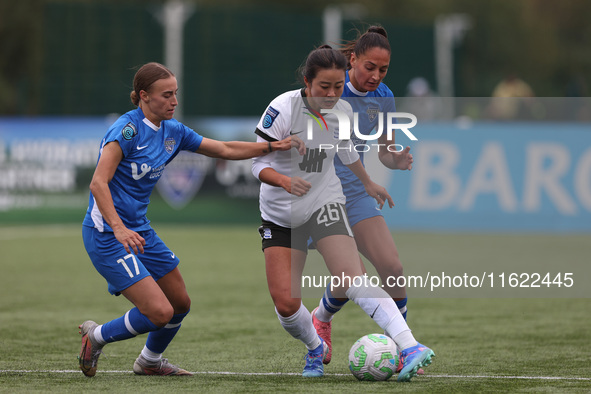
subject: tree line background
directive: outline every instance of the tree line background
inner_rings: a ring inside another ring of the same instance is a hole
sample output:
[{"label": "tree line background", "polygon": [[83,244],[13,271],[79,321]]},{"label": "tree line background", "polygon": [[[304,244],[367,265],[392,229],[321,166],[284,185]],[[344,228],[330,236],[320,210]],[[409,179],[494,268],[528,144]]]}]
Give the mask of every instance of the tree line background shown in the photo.
[{"label": "tree line background", "polygon": [[[468,15],[473,23],[455,52],[455,92],[458,97],[487,97],[506,74],[514,73],[530,84],[538,97],[587,96],[591,77],[591,2],[587,0],[371,0],[362,2],[362,15],[343,20],[344,39],[355,38],[355,29],[362,29],[375,22],[387,28],[393,49],[390,71],[385,81],[397,96],[405,96],[407,83],[415,76],[424,76],[434,88],[437,84],[434,61],[433,23],[438,15],[460,13]],[[135,67],[149,61],[163,61],[163,30],[156,17],[163,2],[139,0],[1,0],[0,5],[0,115],[100,115],[132,109],[128,96]],[[295,71],[310,50],[322,43],[322,13],[327,5],[356,3],[352,1],[299,0],[295,1],[242,0],[186,0],[196,6],[185,27],[183,94],[185,115],[259,115],[270,100],[280,93],[298,86]]]}]

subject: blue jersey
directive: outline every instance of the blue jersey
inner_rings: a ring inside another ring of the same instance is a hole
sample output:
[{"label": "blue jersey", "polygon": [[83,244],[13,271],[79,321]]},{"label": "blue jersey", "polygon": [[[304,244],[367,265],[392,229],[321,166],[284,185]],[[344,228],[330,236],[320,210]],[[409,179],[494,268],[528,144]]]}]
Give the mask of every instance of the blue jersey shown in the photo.
[{"label": "blue jersey", "polygon": [[[122,149],[123,157],[117,168],[109,186],[116,211],[126,227],[134,231],[144,231],[150,229],[149,221],[146,216],[150,196],[153,189],[167,164],[182,150],[196,151],[204,138],[191,129],[174,119],[162,121],[159,129],[144,116],[142,109],[138,108],[123,115],[110,127],[102,141],[98,160],[106,143],[117,141]],[[113,231],[103,218],[91,192],[89,199],[89,206],[83,222],[83,226],[94,227],[101,232],[109,232]]]},{"label": "blue jersey", "polygon": [[[350,81],[348,70],[346,76],[346,81],[342,97],[351,104],[354,113],[358,113],[358,120],[359,132],[364,135],[370,135],[374,129],[378,127],[378,116],[380,112],[383,113],[384,128],[386,121],[386,112],[396,112],[394,96],[391,90],[382,82],[375,91],[360,92],[355,89]],[[361,196],[365,194],[365,190],[363,185],[359,179],[353,174],[351,170],[347,167],[336,156],[335,161],[335,166],[336,172],[341,181],[344,193],[348,201]],[[362,145],[366,144],[377,143],[377,141],[369,142],[358,138],[354,135],[351,135],[352,140],[355,145]],[[363,164],[364,157],[363,151],[359,152],[360,158]],[[385,128],[382,132],[386,132]]]}]

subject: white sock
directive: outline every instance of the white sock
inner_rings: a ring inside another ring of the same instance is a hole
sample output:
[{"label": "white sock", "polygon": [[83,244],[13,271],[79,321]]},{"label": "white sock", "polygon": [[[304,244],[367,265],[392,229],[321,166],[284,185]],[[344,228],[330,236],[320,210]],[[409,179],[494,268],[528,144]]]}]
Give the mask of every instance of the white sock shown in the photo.
[{"label": "white sock", "polygon": [[155,363],[159,362],[162,357],[162,354],[153,352],[146,347],[145,345],[143,349],[142,348],[141,354],[145,360],[146,360],[151,363]]},{"label": "white sock", "polygon": [[400,351],[404,350],[411,347],[416,346],[418,343],[414,337],[413,336],[410,330],[407,330],[400,333],[394,338],[393,339],[397,345]]},{"label": "white sock", "polygon": [[315,315],[317,319],[323,322],[330,322],[336,313],[341,310],[348,300],[340,300],[334,297],[331,291],[330,284],[325,290],[324,294],[319,303],[319,307],[316,311]]},{"label": "white sock", "polygon": [[403,350],[409,347],[415,346],[417,342],[412,335],[411,331],[395,303],[385,291],[378,287],[371,287],[361,281],[359,286],[352,285],[346,292],[347,297],[361,307],[386,333],[390,337],[396,342],[397,346]]},{"label": "white sock", "polygon": [[95,341],[98,345],[105,345],[107,342],[103,339],[101,329],[102,329],[102,325],[100,325],[92,332],[92,336]]},{"label": "white sock", "polygon": [[284,329],[293,337],[303,342],[308,350],[312,350],[318,347],[321,342],[319,337],[313,325],[311,315],[305,306],[301,304],[300,309],[295,313],[292,316],[286,317],[281,316],[275,309],[280,322]]}]

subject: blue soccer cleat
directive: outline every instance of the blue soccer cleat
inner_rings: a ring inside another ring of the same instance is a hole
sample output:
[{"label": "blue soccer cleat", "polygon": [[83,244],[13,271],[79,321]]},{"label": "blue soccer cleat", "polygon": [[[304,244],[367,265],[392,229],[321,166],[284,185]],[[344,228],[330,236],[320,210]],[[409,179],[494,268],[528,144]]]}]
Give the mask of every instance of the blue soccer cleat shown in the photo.
[{"label": "blue soccer cleat", "polygon": [[[399,362],[397,368],[395,372],[398,374],[400,373],[403,368],[403,358],[401,354],[400,350],[397,349],[398,359],[399,357]],[[424,370],[421,368],[420,367],[417,371],[417,375],[424,375]]]},{"label": "blue soccer cleat", "polygon": [[324,370],[323,361],[326,356],[328,352],[328,347],[321,337],[321,343],[318,347],[314,349],[309,351],[305,358],[306,364],[303,371],[302,376],[307,377],[322,377],[324,374]]},{"label": "blue soccer cleat", "polygon": [[417,375],[418,370],[422,367],[425,367],[431,364],[432,358],[436,356],[431,349],[419,343],[416,346],[406,349],[401,352],[401,361],[403,365],[402,369],[399,374],[398,379],[399,382],[407,382]]}]

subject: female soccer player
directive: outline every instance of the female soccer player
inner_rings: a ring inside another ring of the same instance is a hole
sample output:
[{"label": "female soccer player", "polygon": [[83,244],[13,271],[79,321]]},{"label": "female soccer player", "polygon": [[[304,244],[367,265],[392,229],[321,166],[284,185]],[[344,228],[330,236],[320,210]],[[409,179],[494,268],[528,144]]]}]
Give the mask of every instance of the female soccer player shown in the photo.
[{"label": "female soccer player", "polygon": [[90,185],[89,207],[83,222],[83,242],[91,260],[97,271],[107,280],[109,293],[117,295],[122,294],[135,306],[121,317],[100,325],[89,319],[79,326],[82,337],[82,346],[79,357],[80,370],[89,378],[96,374],[98,359],[104,344],[127,339],[149,332],[146,344],[133,366],[133,371],[140,375],[191,375],[187,371],[168,362],[161,355],[180,328],[182,320],[189,313],[190,301],[183,279],[178,268],[179,258],[168,248],[151,227],[146,215],[150,195],[165,167],[181,150],[187,150],[213,157],[236,160],[267,154],[274,150],[282,151],[291,149],[291,138],[266,143],[221,142],[205,138],[172,118],[177,104],[177,82],[173,73],[162,64],[148,63],[141,67],[134,76],[131,101],[138,108],[123,115],[110,127],[102,141],[97,166]]},{"label": "female soccer player", "polygon": [[315,330],[310,313],[301,301],[300,283],[307,252],[307,241],[312,237],[332,276],[347,278],[337,290],[339,294],[354,301],[392,338],[407,356],[398,381],[409,381],[420,367],[428,365],[434,355],[432,351],[416,341],[392,298],[380,288],[372,287],[363,281],[362,269],[344,208],[345,199],[339,179],[335,173],[333,160],[336,152],[344,165],[351,170],[360,181],[366,193],[377,201],[381,208],[386,201],[392,207],[392,199],[384,188],[371,181],[349,140],[338,140],[339,120],[335,114],[326,114],[325,110],[340,111],[351,116],[351,105],[340,99],[345,83],[346,58],[338,51],[324,45],[310,53],[302,70],[305,88],[284,93],[270,103],[257,126],[258,140],[272,142],[293,134],[302,139],[305,145],[305,154],[299,157],[286,152],[277,152],[253,160],[253,174],[261,180],[260,205],[262,220],[260,231],[265,258],[268,287],[281,324],[287,332],[304,343],[308,350],[303,377],[319,377],[324,375],[323,359],[328,349]]},{"label": "female soccer player", "polygon": [[[391,50],[385,29],[379,26],[372,26],[354,41],[347,44],[341,49],[349,61],[344,91],[342,97],[352,105],[354,111],[359,114],[359,131],[368,136],[378,124],[378,113],[396,112],[393,93],[382,81],[386,75],[390,62]],[[363,185],[337,156],[335,165],[337,174],[340,179],[346,199],[346,210],[359,251],[374,265],[384,284],[388,277],[400,277],[403,273],[403,269],[396,246],[380,210],[376,209],[375,201],[365,190]],[[331,344],[331,319],[344,305],[349,300],[335,297],[328,287],[318,307],[313,312],[313,321],[318,332],[329,346],[329,356],[324,362],[330,362]],[[400,152],[392,152],[387,149],[379,149],[378,153],[380,162],[389,169],[411,170],[413,159],[408,147]],[[387,287],[387,291],[394,300],[405,319],[407,299],[405,287]],[[388,140],[384,131],[377,142],[386,146],[394,144],[394,139]],[[356,146],[367,142],[353,137]],[[360,155],[363,161],[363,151]]]}]

